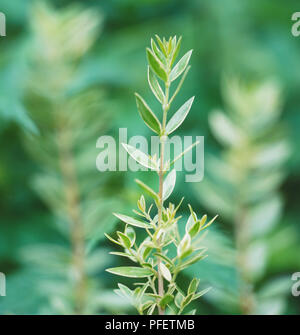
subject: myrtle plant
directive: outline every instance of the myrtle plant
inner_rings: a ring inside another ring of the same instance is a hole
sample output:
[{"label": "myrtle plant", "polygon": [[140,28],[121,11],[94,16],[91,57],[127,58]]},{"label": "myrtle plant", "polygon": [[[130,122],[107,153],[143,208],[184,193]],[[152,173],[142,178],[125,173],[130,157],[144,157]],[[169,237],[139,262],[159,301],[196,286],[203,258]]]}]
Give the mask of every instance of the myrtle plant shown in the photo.
[{"label": "myrtle plant", "polygon": [[[107,269],[108,272],[121,276],[135,278],[146,278],[146,281],[138,281],[134,283],[137,287],[133,290],[122,284],[118,284],[119,288],[116,293],[130,300],[140,314],[193,314],[197,311],[186,308],[190,303],[206,293],[208,289],[197,292],[199,279],[195,278],[190,281],[186,292],[179,287],[176,281],[178,275],[181,271],[204,258],[206,250],[200,243],[203,231],[213,222],[215,218],[208,222],[206,214],[199,219],[189,204],[190,215],[186,223],[184,236],[180,236],[178,224],[181,217],[177,214],[183,199],[177,206],[170,202],[166,207],[165,202],[170,196],[174,190],[176,179],[175,161],[180,158],[197,143],[195,143],[172,161],[164,158],[165,144],[169,135],[179,127],[187,116],[193,103],[194,96],[186,102],[168,119],[168,114],[174,99],[180,90],[190,68],[188,64],[193,50],[188,51],[174,66],[181,44],[181,38],[171,37],[167,40],[156,37],[156,42],[151,38],[151,48],[146,49],[148,64],[148,83],[154,95],[162,106],[161,121],[138,93],[135,94],[138,111],[145,124],[155,133],[159,136],[159,159],[155,154],[152,158],[140,150],[126,144],[122,144],[131,157],[143,166],[157,173],[158,177],[158,193],[140,180],[136,180],[137,184],[152,198],[151,205],[147,204],[143,194],[137,202],[137,210],[132,210],[140,219],[120,214],[115,214],[116,217],[126,224],[123,232],[117,231],[117,238],[106,235],[109,240],[123,248],[124,252],[111,252],[112,254],[128,258],[137,265],[133,266],[124,266]],[[135,228],[144,229],[146,236],[140,243],[137,242]],[[181,78],[172,95],[170,90],[171,84],[181,76]],[[156,210],[152,209],[155,203]],[[161,82],[164,84],[162,89]]]},{"label": "myrtle plant", "polygon": [[[284,247],[278,240],[282,240],[285,234],[286,226],[282,224],[283,199],[280,195],[279,189],[286,175],[285,165],[290,153],[290,145],[287,140],[284,129],[280,121],[281,111],[281,89],[277,82],[268,79],[262,82],[246,83],[235,77],[229,77],[223,80],[222,91],[225,103],[225,112],[221,110],[211,111],[209,120],[213,134],[224,148],[219,156],[211,155],[206,157],[207,175],[200,188],[195,184],[196,193],[201,203],[211,210],[218,210],[223,220],[232,224],[234,240],[236,247],[236,263],[238,278],[238,286],[234,292],[227,292],[223,290],[216,302],[219,306],[230,306],[232,313],[253,314],[263,314],[268,313],[277,314],[283,312],[286,299],[289,293],[290,281],[289,277],[278,276],[272,279],[268,277],[268,271],[272,258],[277,258],[285,252]],[[282,273],[282,269],[278,269],[278,273]]]},{"label": "myrtle plant", "polygon": [[[105,288],[105,283],[96,279],[98,273],[108,266],[107,257],[103,257],[107,252],[98,246],[104,237],[104,232],[113,227],[117,220],[113,220],[107,211],[121,205],[116,195],[113,200],[107,196],[110,181],[108,175],[100,175],[95,168],[95,138],[107,131],[111,120],[107,112],[109,102],[103,88],[95,87],[79,78],[80,66],[91,47],[95,44],[101,21],[100,13],[72,5],[63,9],[56,9],[42,1],[33,6],[32,12],[30,49],[34,50],[30,59],[27,75],[25,103],[30,116],[38,130],[35,134],[26,134],[26,147],[36,162],[39,169],[31,182],[33,187],[49,209],[53,215],[54,231],[58,238],[52,243],[27,246],[22,255],[25,261],[41,273],[37,287],[47,299],[47,304],[38,313],[55,314],[93,314],[116,311],[116,305],[113,299],[115,295]],[[82,87],[74,87],[74,83],[80,82]],[[118,301],[117,306],[119,312],[121,306]]]}]

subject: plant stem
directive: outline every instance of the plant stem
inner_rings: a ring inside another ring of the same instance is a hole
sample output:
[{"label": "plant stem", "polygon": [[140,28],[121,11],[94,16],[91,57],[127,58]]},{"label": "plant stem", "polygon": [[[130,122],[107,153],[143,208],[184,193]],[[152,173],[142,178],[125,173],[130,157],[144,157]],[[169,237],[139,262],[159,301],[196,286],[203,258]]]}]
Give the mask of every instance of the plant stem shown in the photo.
[{"label": "plant stem", "polygon": [[[163,199],[163,166],[164,146],[164,142],[162,139],[160,142],[160,159],[159,180],[159,196],[158,217],[158,228],[159,230],[162,224],[162,219]],[[162,298],[164,294],[163,278],[160,269],[161,260],[158,256],[157,258],[158,268],[158,293]],[[159,314],[163,316],[165,310],[160,307],[159,308]],[[161,248],[159,248],[157,252],[161,253]],[[160,240],[159,238],[158,244],[160,244]]]},{"label": "plant stem", "polygon": [[246,315],[253,314],[254,305],[253,290],[253,286],[250,279],[248,275],[247,266],[247,261],[246,257],[247,247],[249,245],[248,232],[248,228],[245,221],[245,209],[241,206],[238,211],[235,222],[235,234],[237,253],[237,262],[239,274],[240,281],[239,286],[239,304],[241,312]]},{"label": "plant stem", "polygon": [[[168,105],[169,93],[169,84],[167,81],[166,85],[165,96],[165,101],[163,106],[163,110],[162,135],[160,138],[160,156],[159,179],[159,194],[158,217],[158,229],[160,229],[162,222],[163,200],[163,186],[164,164],[164,156],[165,136],[165,132],[167,116],[167,112],[169,107]],[[164,290],[163,277],[160,270],[161,259],[157,256],[158,272],[158,292],[159,296],[164,297]],[[159,315],[164,315],[164,309],[158,306]],[[161,253],[161,247],[159,247],[157,252]],[[160,245],[160,238],[157,243]]]},{"label": "plant stem", "polygon": [[79,189],[77,181],[74,159],[73,159],[70,135],[62,126],[64,123],[61,117],[58,126],[58,145],[60,160],[60,165],[64,183],[64,189],[66,200],[66,205],[67,211],[71,225],[71,235],[73,266],[75,270],[75,314],[83,314],[84,312],[86,293],[86,277],[84,268],[85,250],[84,233],[80,216],[80,202]]}]

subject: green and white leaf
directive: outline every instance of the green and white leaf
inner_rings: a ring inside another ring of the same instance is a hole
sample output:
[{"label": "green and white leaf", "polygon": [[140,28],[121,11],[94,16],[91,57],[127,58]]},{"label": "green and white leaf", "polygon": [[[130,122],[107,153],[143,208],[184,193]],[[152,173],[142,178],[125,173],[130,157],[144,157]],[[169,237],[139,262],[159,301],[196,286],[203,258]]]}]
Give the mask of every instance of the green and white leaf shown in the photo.
[{"label": "green and white leaf", "polygon": [[121,246],[121,243],[120,242],[115,240],[110,236],[108,234],[104,233],[105,236],[112,242],[116,244]]},{"label": "green and white leaf", "polygon": [[170,271],[163,262],[160,262],[159,264],[159,268],[163,276],[166,280],[170,282],[172,280],[172,276]]},{"label": "green and white leaf", "polygon": [[133,301],[133,292],[126,286],[120,283],[118,283],[119,291],[118,293],[118,290],[115,290],[117,294],[121,293],[121,295],[125,297],[127,299],[132,303]]},{"label": "green and white leaf", "polygon": [[125,231],[126,236],[130,239],[131,243],[131,248],[134,244],[136,239],[136,234],[134,230],[131,226],[127,225],[126,224]]},{"label": "green and white leaf", "polygon": [[148,224],[133,218],[125,215],[113,213],[117,218],[126,223],[130,225],[135,226],[141,228],[145,228],[152,229],[152,226]]},{"label": "green and white leaf", "polygon": [[196,223],[194,223],[194,224],[188,232],[191,237],[192,238],[196,236],[200,231],[201,225],[200,221],[196,221]]},{"label": "green and white leaf", "polygon": [[136,267],[128,267],[124,266],[126,267],[120,267],[110,268],[106,270],[107,272],[121,276],[133,278],[141,278],[151,276],[153,275],[153,273],[150,269],[146,268]]},{"label": "green and white leaf", "polygon": [[149,195],[157,202],[159,201],[159,197],[157,193],[151,188],[147,185],[138,179],[135,179],[135,182]]},{"label": "green and white leaf", "polygon": [[177,253],[180,258],[184,256],[186,252],[190,249],[191,243],[191,238],[189,234],[185,234],[183,238],[179,244],[177,248]]},{"label": "green and white leaf", "polygon": [[129,238],[124,234],[121,232],[117,232],[117,233],[119,237],[120,242],[122,242],[123,246],[128,249],[131,247],[131,242]]},{"label": "green and white leaf", "polygon": [[137,106],[139,112],[143,120],[149,128],[155,132],[155,133],[160,134],[161,132],[161,125],[155,114],[153,113],[151,109],[144,100],[138,93],[135,93]]},{"label": "green and white leaf", "polygon": [[172,65],[176,59],[178,55],[180,50],[182,37],[180,36],[177,43],[175,48],[174,49],[174,50],[171,61],[171,67]]},{"label": "green and white leaf", "polygon": [[163,298],[160,300],[159,305],[160,307],[165,308],[172,300],[173,302],[174,296],[170,294],[169,294],[165,294]]},{"label": "green and white leaf", "polygon": [[184,295],[180,292],[178,292],[175,297],[175,301],[174,301],[176,306],[179,308],[180,308],[184,298]]},{"label": "green and white leaf", "polygon": [[188,294],[192,294],[195,293],[198,287],[199,283],[200,280],[195,278],[193,278],[193,279],[190,283],[189,287],[188,288]]},{"label": "green and white leaf", "polygon": [[151,37],[151,45],[152,51],[162,63],[165,67],[166,65],[166,59],[164,55],[161,50],[160,51],[156,44],[154,40]]},{"label": "green and white leaf", "polygon": [[137,262],[137,259],[133,256],[129,254],[122,252],[108,252],[112,255],[121,256],[119,257],[124,257],[128,258],[134,262]]},{"label": "green and white leaf", "polygon": [[151,68],[157,76],[165,82],[167,81],[167,74],[162,63],[154,53],[148,48],[146,50],[148,62]]},{"label": "green and white leaf", "polygon": [[167,176],[164,181],[163,184],[163,199],[166,200],[172,193],[174,189],[176,182],[176,171],[174,168]]},{"label": "green and white leaf", "polygon": [[124,148],[133,159],[143,166],[152,170],[153,170],[157,171],[158,167],[156,163],[150,157],[140,150],[128,144],[122,143],[122,145]]},{"label": "green and white leaf", "polygon": [[182,270],[187,267],[194,264],[203,259],[207,257],[207,255],[203,255],[206,250],[207,249],[203,249],[202,251],[196,254],[190,258],[180,265],[179,269]]},{"label": "green and white leaf", "polygon": [[179,61],[172,70],[170,74],[169,79],[171,82],[178,78],[183,72],[187,66],[188,64],[193,50],[191,50],[185,54]]},{"label": "green and white leaf", "polygon": [[162,89],[158,81],[150,67],[148,65],[148,82],[151,89],[153,93],[159,102],[163,104],[165,97]]},{"label": "green and white leaf", "polygon": [[171,118],[168,123],[166,127],[166,131],[167,135],[171,134],[173,132],[182,124],[189,112],[193,102],[194,98],[195,97],[192,97],[182,105],[179,109]]},{"label": "green and white leaf", "polygon": [[167,53],[164,45],[162,41],[158,35],[156,34],[155,36],[157,40],[159,46],[162,52],[163,52],[166,57],[167,57]]},{"label": "green and white leaf", "polygon": [[193,300],[195,300],[199,298],[205,294],[212,289],[210,288],[212,287],[208,287],[208,288],[203,290],[199,292],[193,296]]}]

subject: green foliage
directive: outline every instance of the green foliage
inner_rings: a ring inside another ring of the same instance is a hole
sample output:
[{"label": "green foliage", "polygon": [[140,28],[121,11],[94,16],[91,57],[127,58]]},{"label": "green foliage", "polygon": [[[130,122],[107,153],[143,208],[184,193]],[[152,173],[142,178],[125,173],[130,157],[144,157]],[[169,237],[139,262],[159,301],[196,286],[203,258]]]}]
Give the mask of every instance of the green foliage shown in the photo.
[{"label": "green foliage", "polygon": [[[86,136],[90,139],[81,145],[78,140],[76,148],[90,158],[82,158],[80,165],[87,172],[85,178],[81,172],[81,187],[95,194],[95,201],[90,203],[92,211],[85,210],[85,221],[99,228],[99,234],[94,234],[93,228],[86,240],[88,249],[92,249],[103,236],[103,231],[116,230],[110,211],[124,212],[116,202],[118,194],[125,200],[127,209],[133,207],[141,189],[144,194],[156,198],[156,174],[144,172],[112,173],[95,173],[95,159],[99,152],[94,151],[97,137],[105,133],[117,138],[120,127],[128,126],[128,136],[135,134],[147,136],[153,131],[141,121],[135,108],[131,93],[138,87],[144,99],[160,119],[158,104],[164,100],[163,86],[153,71],[148,72],[148,83],[143,76],[146,59],[144,49],[145,43],[155,31],[160,35],[182,34],[185,48],[193,50],[192,64],[193,68],[172,105],[172,115],[190,97],[196,95],[193,108],[182,125],[172,135],[205,135],[205,178],[199,185],[187,184],[177,175],[175,191],[171,194],[173,203],[178,203],[183,195],[197,213],[220,214],[217,225],[212,225],[200,244],[208,248],[208,257],[186,268],[176,280],[177,284],[187,292],[192,277],[201,278],[199,291],[208,286],[214,287],[210,292],[192,303],[198,314],[239,314],[237,273],[231,215],[226,214],[227,195],[231,193],[231,183],[235,184],[233,172],[223,169],[218,154],[219,145],[211,134],[207,120],[211,109],[224,103],[219,91],[222,72],[237,74],[246,81],[256,79],[275,77],[282,88],[284,99],[279,120],[285,131],[276,126],[269,129],[271,138],[281,133],[295,149],[288,162],[280,167],[280,172],[287,176],[280,185],[280,201],[283,205],[280,216],[275,200],[266,212],[266,217],[276,216],[278,223],[267,233],[255,239],[267,251],[263,273],[255,281],[255,294],[260,314],[279,313],[300,314],[300,299],[291,295],[291,274],[300,270],[299,182],[300,158],[296,149],[300,141],[300,97],[299,93],[300,79],[298,71],[300,46],[299,39],[291,35],[291,17],[299,1],[239,0],[227,0],[225,6],[220,6],[220,2],[208,0],[165,1],[141,1],[137,0],[103,1],[47,0],[58,14],[65,12],[66,6],[77,7],[79,3],[97,15],[103,16],[103,32],[94,44],[72,68],[76,70],[68,92],[73,96],[95,87],[94,93],[101,95],[101,104],[93,116],[88,112],[82,113],[82,130],[88,122]],[[1,0],[1,10],[7,17],[7,36],[0,40],[0,271],[7,275],[7,297],[0,297],[0,314],[21,314],[66,313],[64,302],[72,301],[74,290],[67,275],[71,263],[55,248],[62,246],[70,251],[69,224],[59,215],[54,214],[38,194],[33,191],[31,183],[37,175],[44,174],[45,163],[36,155],[32,156],[25,150],[23,132],[37,133],[49,113],[44,99],[37,98],[36,92],[51,76],[61,78],[61,70],[45,62],[44,70],[40,62],[37,84],[32,83],[34,70],[38,63],[37,56],[45,50],[46,40],[36,38],[36,32],[31,28],[33,19],[32,5],[43,1],[27,0]],[[127,286],[133,279],[105,274],[100,268],[136,265],[130,261],[130,255],[123,253],[122,257],[109,256],[106,250],[101,250],[89,263],[101,270],[89,274],[89,284],[101,287],[93,289],[89,307],[91,312],[131,313],[125,300],[110,291],[121,279]],[[179,230],[181,235],[185,234],[184,224],[190,214],[188,206],[181,206]],[[98,125],[101,117],[109,129],[88,137],[92,123]],[[136,244],[145,237],[144,229],[133,227],[136,233]],[[261,258],[258,248],[253,248],[252,259],[258,263]],[[36,126],[29,116],[28,109],[33,113],[40,111]],[[177,81],[181,83],[187,74],[188,66]],[[115,245],[114,254],[122,254],[121,246]],[[265,228],[258,216],[256,229]],[[82,43],[79,31],[72,41]],[[53,26],[53,38],[61,31]],[[176,257],[176,250],[170,250],[169,257]],[[222,180],[212,178],[221,172]],[[118,230],[124,234],[124,230],[119,222]],[[62,282],[66,284],[63,290],[58,290]],[[72,303],[66,312],[73,313]],[[82,111],[91,109],[81,104]],[[99,221],[97,213],[105,213]],[[58,50],[65,45],[65,41],[59,44]],[[54,188],[49,180],[49,192]],[[34,37],[36,42],[34,48],[31,42]],[[226,109],[227,118],[232,111]],[[134,181],[135,177],[139,183],[137,188]],[[218,193],[221,187],[225,194]],[[109,245],[110,241],[100,242]]]},{"label": "green foliage", "polygon": [[[239,308],[242,313],[266,313],[265,307],[271,302],[266,299],[262,299],[257,291],[256,284],[263,279],[267,270],[268,260],[272,252],[269,241],[271,235],[279,225],[283,203],[278,191],[285,175],[283,168],[290,153],[289,145],[284,137],[284,133],[278,122],[281,109],[280,88],[274,81],[266,81],[258,84],[246,85],[235,78],[224,80],[223,93],[227,113],[218,110],[212,112],[210,116],[210,125],[215,136],[225,148],[220,157],[211,156],[206,160],[208,174],[200,187],[196,186],[197,193],[201,201],[212,210],[219,210],[221,216],[233,225],[237,255],[237,269],[240,277],[239,292]],[[289,283],[287,278],[286,285],[286,295],[288,292]],[[281,295],[277,298],[282,301]],[[268,282],[263,285],[268,286]]]},{"label": "green foliage", "polygon": [[[96,154],[95,145],[95,138],[107,131],[109,119],[107,111],[108,105],[103,90],[91,87],[74,91],[72,86],[78,75],[78,69],[83,57],[95,41],[97,31],[101,21],[101,16],[93,11],[75,7],[68,8],[59,12],[39,2],[33,9],[32,18],[32,40],[29,45],[34,50],[28,70],[28,82],[26,96],[26,104],[32,118],[38,129],[38,134],[26,134],[26,147],[41,167],[32,182],[33,187],[55,215],[56,229],[60,235],[61,243],[55,245],[45,244],[27,247],[23,252],[23,257],[29,264],[36,264],[44,276],[39,283],[49,300],[48,313],[78,314],[97,313],[106,308],[99,299],[100,293],[106,294],[96,276],[103,267],[108,265],[109,261],[105,256],[106,251],[96,247],[103,238],[104,232],[112,229],[116,220],[112,220],[109,213],[115,206],[120,206],[118,199],[109,199],[107,195],[107,184],[109,175],[99,177],[94,162]],[[96,260],[106,259],[105,263]]]},{"label": "green foliage", "polygon": [[[125,252],[112,252],[112,254],[128,258],[138,266],[125,266],[107,269],[109,273],[131,278],[147,278],[146,282],[136,282],[137,288],[133,290],[119,283],[118,294],[127,298],[136,308],[140,314],[153,314],[157,310],[159,314],[167,313],[172,314],[195,313],[187,310],[190,303],[204,294],[207,290],[197,292],[199,280],[194,278],[189,285],[187,292],[183,292],[176,280],[179,273],[186,268],[204,258],[206,249],[198,245],[202,231],[209,227],[215,218],[208,222],[206,215],[199,219],[189,204],[190,215],[186,223],[184,236],[179,236],[178,223],[181,217],[177,213],[182,201],[176,206],[170,202],[168,207],[163,204],[172,193],[176,182],[176,172],[174,168],[167,174],[171,162],[164,162],[164,148],[166,137],[178,128],[186,117],[190,109],[194,98],[189,99],[167,122],[167,115],[173,100],[182,85],[181,80],[172,98],[169,98],[171,82],[180,76],[188,68],[188,64],[192,51],[187,53],[172,67],[180,48],[181,38],[177,41],[176,36],[167,40],[161,40],[157,35],[157,43],[151,38],[151,49],[147,48],[148,70],[148,82],[153,93],[162,105],[163,114],[161,123],[155,114],[140,95],[136,94],[137,107],[142,118],[146,125],[160,137],[160,158],[152,157],[129,145],[123,144],[128,153],[140,164],[157,172],[159,180],[159,192],[157,193],[150,187],[139,180],[135,180],[138,184],[153,200],[158,211],[152,212],[153,203],[149,207],[143,195],[139,199],[137,203],[138,210],[134,210],[135,215],[141,216],[139,220],[122,214],[115,214],[115,216],[126,224],[124,232],[117,231],[117,240],[107,235],[110,241],[123,248]],[[138,245],[136,241],[136,234],[133,227],[144,229],[147,235]],[[163,80],[164,88],[163,93],[159,79]],[[170,256],[175,248],[176,255]]]}]

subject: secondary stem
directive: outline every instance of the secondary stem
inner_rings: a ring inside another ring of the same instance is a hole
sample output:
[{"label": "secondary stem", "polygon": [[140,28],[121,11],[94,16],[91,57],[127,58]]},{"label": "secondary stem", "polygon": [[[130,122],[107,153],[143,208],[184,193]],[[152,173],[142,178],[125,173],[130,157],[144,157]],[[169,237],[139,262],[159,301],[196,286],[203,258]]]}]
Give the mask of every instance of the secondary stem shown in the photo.
[{"label": "secondary stem", "polygon": [[246,249],[249,243],[248,236],[248,228],[245,221],[245,210],[241,207],[238,212],[236,217],[235,224],[235,234],[237,253],[237,261],[240,278],[239,299],[239,303],[242,314],[247,314],[245,315],[253,314],[254,305],[253,290],[253,286],[248,276],[247,269]]},{"label": "secondary stem", "polygon": [[69,135],[61,126],[63,120],[59,118],[61,124],[58,124],[58,140],[60,160],[60,165],[64,182],[64,188],[66,200],[66,206],[71,225],[71,240],[73,252],[73,264],[75,271],[75,314],[83,314],[84,310],[86,294],[86,279],[84,267],[85,254],[84,233],[80,216],[80,199],[76,173],[71,147]]}]

